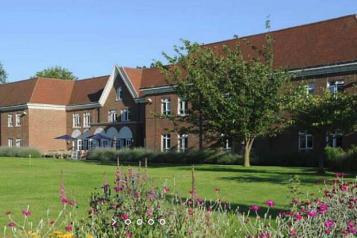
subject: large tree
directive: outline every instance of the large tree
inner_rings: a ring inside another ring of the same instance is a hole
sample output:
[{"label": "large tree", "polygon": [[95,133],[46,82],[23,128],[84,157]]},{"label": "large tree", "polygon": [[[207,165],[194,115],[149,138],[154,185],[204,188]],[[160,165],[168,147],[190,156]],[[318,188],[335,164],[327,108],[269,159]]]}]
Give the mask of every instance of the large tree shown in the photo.
[{"label": "large tree", "polygon": [[72,72],[67,69],[63,67],[57,66],[53,66],[55,67],[50,67],[36,73],[34,77],[41,77],[54,78],[66,80],[76,80],[77,78]]},{"label": "large tree", "polygon": [[4,68],[3,67],[3,66],[0,62],[0,84],[6,83],[7,75],[7,74]]},{"label": "large tree", "polygon": [[201,136],[203,130],[216,138],[229,138],[238,141],[242,141],[244,154],[244,166],[250,166],[250,155],[253,144],[256,138],[262,136],[273,135],[290,123],[286,116],[286,107],[292,99],[293,95],[290,91],[290,75],[285,71],[273,68],[272,38],[267,34],[265,47],[259,48],[247,44],[253,52],[252,57],[243,56],[240,43],[232,47],[224,47],[220,51],[183,40],[183,47],[175,47],[175,56],[164,55],[169,64],[165,66],[161,61],[156,64],[161,70],[167,81],[174,86],[178,96],[187,100],[190,104],[189,114],[183,119],[194,126]]},{"label": "large tree", "polygon": [[[322,152],[325,147],[327,145],[326,138],[327,135],[337,133],[350,133],[356,131],[357,123],[357,94],[349,94],[342,92],[336,93],[332,93],[326,90],[321,94],[301,94],[294,102],[295,105],[291,115],[294,122],[298,127],[303,129],[314,135],[316,144],[316,149]],[[324,172],[324,154],[322,153],[319,157],[319,168],[320,172]]]}]

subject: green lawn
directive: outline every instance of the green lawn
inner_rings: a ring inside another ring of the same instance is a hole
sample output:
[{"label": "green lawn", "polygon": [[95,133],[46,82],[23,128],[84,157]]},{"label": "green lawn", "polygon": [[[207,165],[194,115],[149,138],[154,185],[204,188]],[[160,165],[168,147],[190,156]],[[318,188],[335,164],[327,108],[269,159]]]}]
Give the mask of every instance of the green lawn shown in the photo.
[{"label": "green lawn", "polygon": [[[66,189],[69,196],[77,200],[79,207],[79,211],[83,216],[87,208],[88,198],[93,189],[101,185],[106,174],[108,181],[113,181],[115,169],[114,165],[102,165],[88,162],[47,159],[36,159],[0,158],[0,226],[8,222],[4,212],[9,211],[21,215],[21,210],[29,205],[33,213],[33,218],[37,219],[45,214],[48,207],[53,213],[60,209],[59,194],[59,188],[61,177],[61,171],[63,171]],[[299,175],[302,183],[301,189],[306,192],[319,192],[324,180],[333,178],[333,174],[328,174],[322,177],[315,175],[314,171],[308,168],[264,167],[256,167],[246,168],[235,165],[198,165],[196,169],[196,183],[199,196],[213,200],[216,196],[214,189],[219,187],[222,199],[243,207],[253,204],[263,205],[268,198],[275,201],[278,208],[285,208],[289,202],[288,195],[289,191],[287,187],[290,175]],[[188,192],[191,188],[191,166],[168,166],[162,165],[160,166],[149,166],[149,175],[158,184],[163,184],[165,180],[171,191],[175,190],[183,196],[188,196]]]}]

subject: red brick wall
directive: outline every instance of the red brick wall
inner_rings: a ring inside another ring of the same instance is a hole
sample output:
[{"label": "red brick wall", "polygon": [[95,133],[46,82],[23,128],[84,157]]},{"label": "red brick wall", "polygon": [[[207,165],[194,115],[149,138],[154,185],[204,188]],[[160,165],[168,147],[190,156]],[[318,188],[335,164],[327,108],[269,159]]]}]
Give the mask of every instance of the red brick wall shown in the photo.
[{"label": "red brick wall", "polygon": [[[21,139],[22,141],[22,145],[24,146],[28,146],[29,136],[28,124],[28,110],[19,110],[17,111],[1,112],[0,122],[1,130],[0,128],[1,134],[1,146],[7,146],[8,144],[8,139],[12,137],[15,146],[15,140],[17,139]],[[20,113],[27,112],[27,115],[21,118],[21,126],[19,127],[15,127],[15,116],[17,113],[22,114]],[[9,113],[13,115],[13,123],[14,127],[8,127],[8,117]]]},{"label": "red brick wall", "polygon": [[29,145],[38,149],[43,152],[46,152],[52,150],[66,150],[66,143],[62,140],[57,140],[53,138],[66,134],[66,111],[54,110],[30,109],[28,114],[29,126]]}]

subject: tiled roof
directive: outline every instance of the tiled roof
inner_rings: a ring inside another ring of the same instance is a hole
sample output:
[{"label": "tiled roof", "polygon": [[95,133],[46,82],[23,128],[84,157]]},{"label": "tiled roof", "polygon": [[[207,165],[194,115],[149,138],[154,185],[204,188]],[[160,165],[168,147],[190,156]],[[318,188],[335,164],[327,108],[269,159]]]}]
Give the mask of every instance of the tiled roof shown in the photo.
[{"label": "tiled roof", "polygon": [[102,76],[98,77],[74,81],[74,85],[71,97],[69,104],[72,105],[85,104],[98,102],[110,76],[106,75],[107,76]]},{"label": "tiled roof", "polygon": [[[273,39],[274,61],[274,66],[287,69],[298,69],[337,64],[349,62],[357,61],[357,15],[351,15],[342,17],[290,28],[270,32]],[[222,50],[223,46],[234,46],[239,42],[241,46],[243,54],[247,57],[252,56],[254,53],[245,41],[259,49],[266,43],[265,39],[266,33],[261,34],[254,35],[203,45],[218,51]],[[143,76],[141,88],[147,88],[167,85],[167,83],[157,69],[143,69]]]},{"label": "tiled roof", "polygon": [[29,103],[35,103],[59,105],[71,105],[86,104],[96,102],[98,102],[102,92],[108,80],[109,76],[103,76],[99,77],[74,81],[70,80],[64,80],[49,78],[42,78],[42,77],[5,84],[0,84],[0,106],[8,106],[19,105]]},{"label": "tiled roof", "polygon": [[38,79],[28,79],[30,80],[25,80],[17,82],[4,84],[0,84],[0,106],[4,106],[19,105],[25,104],[30,101],[34,87],[35,87],[37,80]]}]

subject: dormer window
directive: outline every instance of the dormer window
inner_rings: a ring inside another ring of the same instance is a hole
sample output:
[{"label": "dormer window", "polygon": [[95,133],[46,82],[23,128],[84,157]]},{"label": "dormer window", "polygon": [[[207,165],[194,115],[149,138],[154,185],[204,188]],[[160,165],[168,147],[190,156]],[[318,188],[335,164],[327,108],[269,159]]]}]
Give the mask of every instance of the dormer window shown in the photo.
[{"label": "dormer window", "polygon": [[122,87],[117,87],[116,92],[116,100],[118,101],[122,101],[123,97],[123,92]]}]

